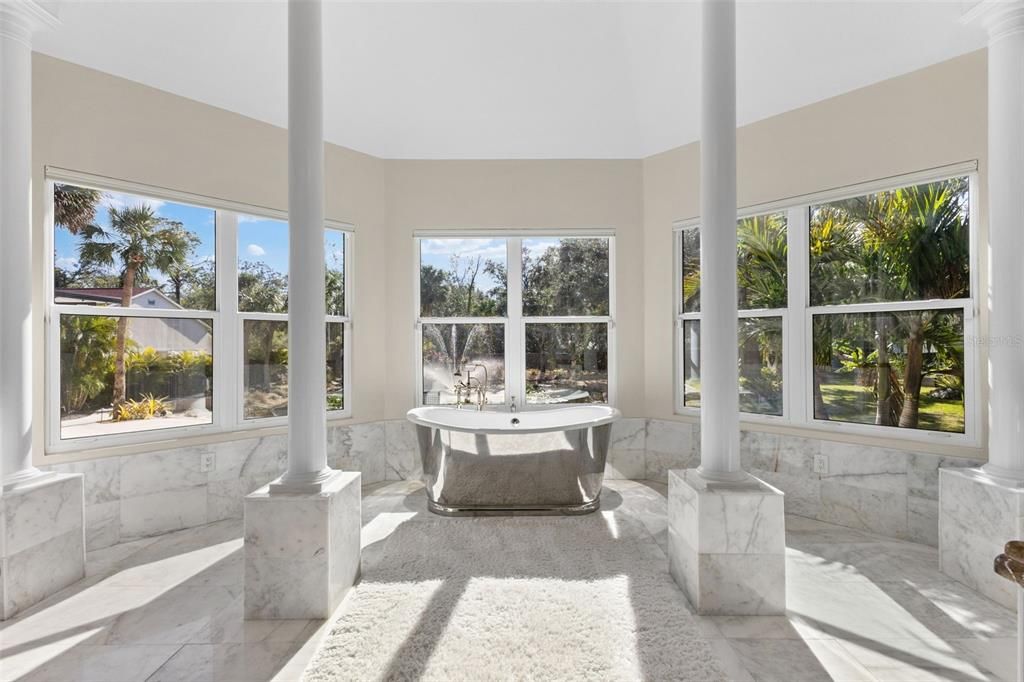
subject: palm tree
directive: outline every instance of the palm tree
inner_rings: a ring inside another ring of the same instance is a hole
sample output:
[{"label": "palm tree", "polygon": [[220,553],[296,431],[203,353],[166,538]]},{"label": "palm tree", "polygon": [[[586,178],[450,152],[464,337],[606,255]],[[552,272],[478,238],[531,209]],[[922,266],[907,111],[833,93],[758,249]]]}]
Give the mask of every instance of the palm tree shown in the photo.
[{"label": "palm tree", "polygon": [[[110,229],[105,229],[92,223],[81,226],[80,233],[83,239],[79,247],[79,258],[82,263],[103,267],[121,266],[121,307],[130,307],[136,282],[147,278],[154,270],[166,275],[183,267],[194,246],[194,237],[178,223],[157,216],[151,207],[144,205],[122,208],[110,207],[109,212]],[[129,318],[121,315],[118,320],[115,342],[115,366],[112,402],[115,414],[126,398],[125,350]]]},{"label": "palm tree", "polygon": [[[811,282],[811,305],[876,301],[904,301],[961,298],[969,293],[968,189],[966,177],[953,179],[878,193],[816,207],[812,215],[811,236],[812,271]],[[946,358],[957,358],[955,349],[946,348],[949,336],[946,329],[938,330],[935,311],[912,311],[875,316],[876,424],[917,428],[923,377],[932,369],[925,368],[924,349],[928,344],[939,349]],[[902,387],[889,363],[892,351],[903,357]],[[902,336],[906,343],[891,348],[893,340]],[[956,367],[945,367],[943,371],[955,373]]]},{"label": "palm tree", "polygon": [[54,184],[54,221],[56,225],[64,227],[73,235],[77,234],[87,226],[94,222],[96,210],[102,197],[102,193],[98,190],[62,184]]}]

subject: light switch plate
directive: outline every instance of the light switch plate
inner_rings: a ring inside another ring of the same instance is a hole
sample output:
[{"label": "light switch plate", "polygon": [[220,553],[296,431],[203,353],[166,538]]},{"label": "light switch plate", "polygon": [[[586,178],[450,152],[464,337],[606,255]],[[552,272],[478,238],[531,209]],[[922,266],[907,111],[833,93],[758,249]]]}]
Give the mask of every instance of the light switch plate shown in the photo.
[{"label": "light switch plate", "polygon": [[820,454],[814,456],[813,465],[813,473],[820,474],[828,474],[829,466],[828,456]]}]

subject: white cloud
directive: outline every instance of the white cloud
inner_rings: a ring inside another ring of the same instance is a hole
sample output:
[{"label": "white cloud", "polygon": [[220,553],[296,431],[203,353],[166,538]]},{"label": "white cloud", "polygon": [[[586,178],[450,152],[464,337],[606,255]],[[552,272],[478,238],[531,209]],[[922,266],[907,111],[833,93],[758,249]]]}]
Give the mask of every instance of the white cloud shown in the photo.
[{"label": "white cloud", "polygon": [[258,244],[253,243],[246,246],[246,251],[249,255],[258,257],[267,254],[264,248]]},{"label": "white cloud", "polygon": [[456,255],[463,258],[475,258],[479,256],[485,258],[504,258],[507,253],[507,248],[504,240],[485,239],[427,239],[422,242],[422,252],[426,255],[432,255],[447,256]]},{"label": "white cloud", "polygon": [[167,202],[162,200],[116,192],[103,192],[102,205],[107,208],[115,208],[119,210],[123,209],[128,206],[134,207],[141,205],[147,206],[155,212]]},{"label": "white cloud", "polygon": [[79,262],[77,258],[71,257],[60,257],[55,260],[55,266],[60,268],[67,269],[74,269],[78,267]]},{"label": "white cloud", "polygon": [[246,214],[238,214],[238,224],[255,223],[262,223],[266,222],[277,223],[283,223],[286,222],[272,218],[268,218],[263,216],[259,216]]}]

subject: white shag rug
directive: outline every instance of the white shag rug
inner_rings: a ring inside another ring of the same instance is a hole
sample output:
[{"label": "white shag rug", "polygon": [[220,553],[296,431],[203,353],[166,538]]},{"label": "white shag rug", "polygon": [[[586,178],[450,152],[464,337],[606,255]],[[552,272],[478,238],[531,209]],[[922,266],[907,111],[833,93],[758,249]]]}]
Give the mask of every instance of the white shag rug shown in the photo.
[{"label": "white shag rug", "polygon": [[343,612],[305,672],[307,682],[354,680],[722,680],[726,679],[686,600],[668,573],[666,558],[639,522],[625,515],[601,512],[582,517],[418,518],[403,524],[388,538],[382,554],[346,599]]}]

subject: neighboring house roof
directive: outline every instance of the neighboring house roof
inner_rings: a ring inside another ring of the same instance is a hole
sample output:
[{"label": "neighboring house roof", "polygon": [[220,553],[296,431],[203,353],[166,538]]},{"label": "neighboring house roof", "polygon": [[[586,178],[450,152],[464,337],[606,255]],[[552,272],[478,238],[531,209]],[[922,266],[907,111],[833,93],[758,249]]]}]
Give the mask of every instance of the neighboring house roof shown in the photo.
[{"label": "neighboring house roof", "polygon": [[[122,296],[122,288],[55,288],[55,298],[70,299],[84,301],[93,301],[99,303],[119,303]],[[134,287],[132,295],[132,301],[146,294],[153,294],[158,296],[175,307],[182,307],[155,287]]]}]

